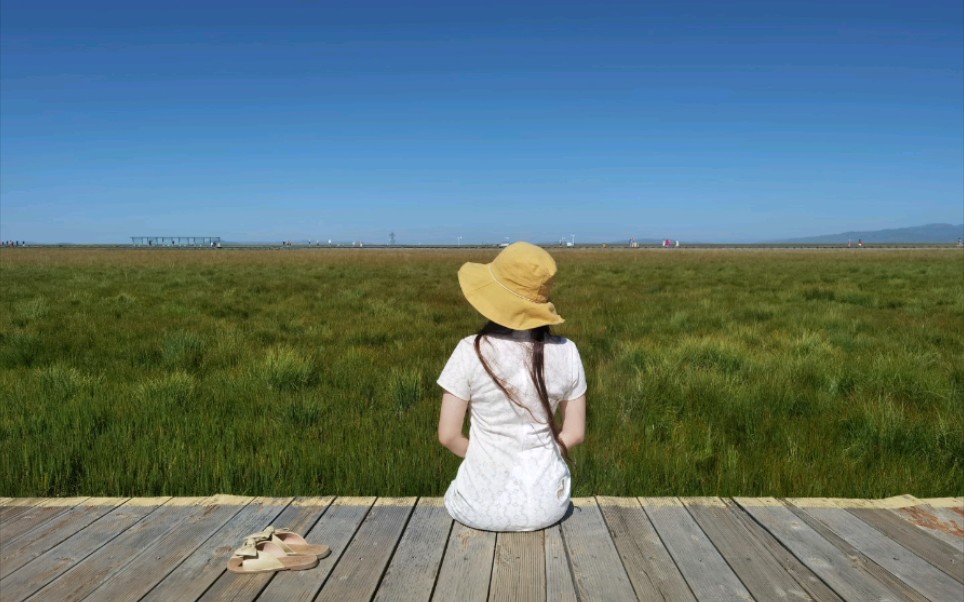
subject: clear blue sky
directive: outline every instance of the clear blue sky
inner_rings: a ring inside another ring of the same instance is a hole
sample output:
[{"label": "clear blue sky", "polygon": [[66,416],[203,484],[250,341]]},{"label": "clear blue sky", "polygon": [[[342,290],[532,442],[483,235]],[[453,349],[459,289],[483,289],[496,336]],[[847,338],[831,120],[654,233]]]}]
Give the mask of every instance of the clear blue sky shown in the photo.
[{"label": "clear blue sky", "polygon": [[126,242],[130,235],[218,235],[230,240],[334,239],[387,242],[390,231],[405,243],[523,239],[546,242],[574,233],[578,242],[636,237],[713,241],[745,241],[964,220],[964,18],[961,0],[888,1],[632,2],[326,2],[311,0],[267,2],[131,2],[3,0],[0,16],[0,238],[45,242]]}]

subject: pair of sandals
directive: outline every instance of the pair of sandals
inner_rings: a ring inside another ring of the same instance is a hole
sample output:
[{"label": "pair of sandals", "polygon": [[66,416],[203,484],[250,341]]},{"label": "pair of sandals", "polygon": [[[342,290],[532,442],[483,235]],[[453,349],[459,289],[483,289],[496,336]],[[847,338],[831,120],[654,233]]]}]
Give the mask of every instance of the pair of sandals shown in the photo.
[{"label": "pair of sandals", "polygon": [[272,572],[287,570],[304,570],[316,567],[319,560],[331,554],[328,545],[318,545],[308,544],[302,536],[288,529],[269,527],[262,531],[247,536],[242,547],[235,551],[227,566],[228,571],[242,574]]}]

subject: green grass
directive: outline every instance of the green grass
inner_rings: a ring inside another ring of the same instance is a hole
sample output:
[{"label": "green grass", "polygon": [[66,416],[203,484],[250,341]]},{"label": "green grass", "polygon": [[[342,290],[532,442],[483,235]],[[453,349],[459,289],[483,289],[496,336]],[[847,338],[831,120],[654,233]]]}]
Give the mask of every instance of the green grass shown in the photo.
[{"label": "green grass", "polygon": [[[476,330],[482,322],[460,295],[455,274],[462,261],[490,261],[495,250],[410,251],[392,250],[167,251],[2,249],[0,258],[0,495],[201,495],[217,492],[266,495],[440,495],[454,476],[459,461],[437,444],[435,432],[441,390],[433,383],[458,339]],[[769,495],[877,497],[901,493],[938,497],[964,494],[964,254],[958,250],[685,251],[553,250],[560,268],[553,300],[567,321],[557,331],[579,343],[590,383],[588,441],[572,453],[575,495]]]}]

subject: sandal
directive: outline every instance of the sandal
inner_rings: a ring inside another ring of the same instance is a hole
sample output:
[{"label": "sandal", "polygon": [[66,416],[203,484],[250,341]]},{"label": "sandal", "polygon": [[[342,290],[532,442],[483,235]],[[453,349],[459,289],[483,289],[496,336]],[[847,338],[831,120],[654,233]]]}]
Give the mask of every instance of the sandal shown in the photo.
[{"label": "sandal", "polygon": [[329,546],[321,544],[308,544],[304,538],[298,534],[286,528],[277,528],[270,526],[260,532],[250,535],[249,538],[253,538],[257,541],[268,541],[277,545],[289,555],[299,555],[314,556],[319,559],[326,557],[330,554],[330,550]]},{"label": "sandal", "polygon": [[266,540],[257,540],[253,538],[248,538],[243,546],[237,550],[227,564],[228,571],[235,573],[256,573],[273,572],[287,570],[305,570],[317,566],[318,560],[316,556],[290,555],[278,545]]}]

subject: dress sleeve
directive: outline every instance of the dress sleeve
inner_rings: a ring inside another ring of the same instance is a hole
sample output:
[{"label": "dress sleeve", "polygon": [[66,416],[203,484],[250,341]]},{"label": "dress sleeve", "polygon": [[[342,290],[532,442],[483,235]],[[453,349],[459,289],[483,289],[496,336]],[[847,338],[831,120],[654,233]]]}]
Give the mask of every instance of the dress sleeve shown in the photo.
[{"label": "dress sleeve", "polygon": [[464,400],[470,400],[471,394],[468,365],[465,356],[469,346],[465,344],[465,341],[461,341],[457,346],[443,369],[441,374],[437,380],[437,384],[450,393]]},{"label": "dress sleeve", "polygon": [[565,399],[575,399],[585,394],[587,390],[587,386],[584,368],[579,351],[575,344],[571,343],[572,347],[571,360],[571,369],[572,387],[570,393]]}]

